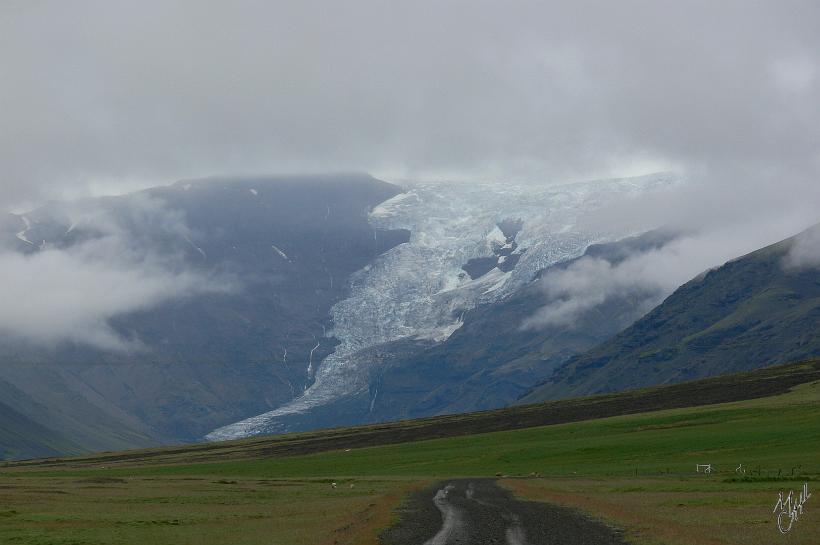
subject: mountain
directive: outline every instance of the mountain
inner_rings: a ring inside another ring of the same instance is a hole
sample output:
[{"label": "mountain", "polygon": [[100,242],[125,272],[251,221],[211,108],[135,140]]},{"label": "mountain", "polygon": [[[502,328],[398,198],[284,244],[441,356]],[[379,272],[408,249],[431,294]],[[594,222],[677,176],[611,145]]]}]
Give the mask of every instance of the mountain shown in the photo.
[{"label": "mountain", "polygon": [[[59,381],[59,374],[47,374],[48,369],[43,365],[38,365],[27,373],[17,372],[16,376],[26,377],[29,381],[20,388],[0,378],[0,398],[5,406],[15,413],[0,426],[0,449],[5,457],[19,458],[23,457],[153,446],[162,442],[152,435],[150,428],[114,405],[106,405],[103,396],[88,385],[70,381]],[[5,368],[3,375],[16,375]]]},{"label": "mountain", "polygon": [[545,326],[535,330],[522,327],[522,321],[550,303],[551,299],[538,279],[554,270],[569,267],[580,259],[593,256],[613,264],[627,256],[662,246],[674,238],[672,233],[653,232],[615,242],[590,245],[581,257],[561,262],[538,273],[533,281],[501,301],[483,304],[463,313],[461,326],[446,340],[439,342],[406,339],[380,345],[357,355],[371,361],[367,376],[367,387],[306,411],[291,414],[277,422],[288,430],[305,430],[391,421],[498,408],[509,405],[551,374],[556,367],[572,356],[585,351],[616,334],[641,316],[647,310],[646,301],[658,302],[655,291],[635,292],[614,296],[582,313],[573,324]]},{"label": "mountain", "polygon": [[807,241],[818,240],[820,225],[801,234],[734,260],[703,274],[683,285],[660,305],[618,335],[561,366],[541,385],[523,397],[521,403],[615,391],[651,385],[672,383],[746,370],[818,356],[820,351],[820,271],[815,263],[798,263],[794,258]]},{"label": "mountain", "polygon": [[661,248],[676,238],[675,232],[651,231],[644,234],[611,242],[590,245],[580,257],[560,262],[537,273],[533,281],[506,298],[494,303],[483,304],[464,314],[462,326],[446,342],[434,345],[402,358],[395,358],[371,376],[371,390],[379,393],[370,408],[370,420],[377,421],[412,418],[434,414],[448,414],[507,406],[549,375],[559,365],[572,356],[585,351],[610,338],[642,316],[659,299],[659,294],[650,289],[614,295],[578,315],[572,324],[543,325],[536,328],[524,327],[524,319],[536,315],[539,309],[554,303],[555,296],[548,293],[543,284],[551,272],[571,267],[579,261],[593,257],[614,265],[627,257]]},{"label": "mountain", "polygon": [[[553,366],[611,336],[648,310],[637,296],[610,300],[592,310],[577,328],[557,327],[538,332],[522,329],[522,322],[547,302],[538,278],[543,272],[583,256],[585,252],[620,255],[608,242],[622,240],[643,226],[612,227],[607,231],[589,229],[587,221],[604,205],[666,188],[676,180],[666,174],[645,177],[536,188],[504,185],[418,184],[374,209],[370,222],[384,228],[406,228],[411,234],[409,242],[391,249],[353,277],[351,297],[335,305],[332,334],[342,342],[319,368],[316,382],[299,398],[278,408],[216,430],[207,436],[212,440],[431,415],[503,406],[514,401],[550,372]],[[652,244],[651,237],[633,243],[635,252],[643,244]],[[625,242],[619,251],[630,251],[630,243]]]},{"label": "mountain", "polygon": [[71,203],[53,203],[23,215],[8,215],[0,232],[3,245],[32,258],[48,252],[79,252],[78,248],[106,249],[116,239],[116,252],[138,255],[138,262],[158,262],[174,270],[224,283],[231,289],[208,291],[113,317],[108,324],[117,335],[136,345],[125,350],[113,350],[83,342],[64,341],[54,345],[34,343],[11,335],[0,335],[0,392],[4,384],[16,392],[17,411],[44,426],[55,428],[87,450],[122,448],[197,439],[215,427],[287,403],[309,387],[319,361],[332,352],[337,341],[328,334],[331,307],[349,294],[350,276],[385,251],[408,240],[408,231],[375,228],[367,221],[370,209],[401,192],[399,187],[363,175],[189,180],[120,197],[98,198]]},{"label": "mountain", "polygon": [[[704,418],[702,412],[726,409],[754,427],[745,410],[718,405],[742,401],[761,400],[760,410],[770,410],[770,399],[776,396],[799,411],[817,395],[810,389],[803,389],[803,395],[793,391],[796,387],[820,384],[820,359],[663,386],[657,386],[638,390],[510,407],[488,411],[437,416],[376,425],[366,425],[308,432],[256,437],[238,440],[136,450],[128,452],[110,452],[56,459],[7,462],[4,467],[45,471],[83,468],[131,471],[138,466],[159,468],[167,478],[166,469],[173,465],[190,464],[196,475],[202,475],[204,462],[223,476],[237,467],[226,468],[225,464],[253,460],[269,462],[277,458],[290,458],[332,451],[345,458],[356,457],[344,453],[352,449],[365,449],[380,446],[466,436],[473,442],[482,434],[501,432],[508,438],[511,431],[603,419],[608,419],[622,431],[623,420],[611,420],[615,417],[665,411],[670,424],[661,428],[656,425],[624,431],[630,435],[638,431],[652,432],[662,430],[673,433],[701,425],[725,425],[724,419]],[[588,458],[595,438],[586,436],[580,455]],[[549,450],[550,436],[537,429],[539,447]],[[330,476],[338,475],[336,465],[326,465],[321,468]],[[302,472],[316,471],[316,466],[306,462],[299,465]],[[417,455],[412,463],[428,464],[434,460]],[[597,455],[605,457],[609,451],[606,446],[594,447]],[[792,435],[816,443],[816,435],[804,434]],[[530,455],[525,461],[528,469],[532,468],[533,459]],[[270,475],[270,465],[263,465],[261,470]],[[491,464],[502,462],[506,456],[499,460],[492,458]],[[574,467],[563,466],[565,471],[575,471]],[[560,460],[560,455],[551,451],[550,455]],[[736,465],[724,470],[734,473]],[[396,468],[389,457],[385,462]],[[675,449],[666,449],[667,453],[675,454]],[[697,423],[690,419],[698,413]],[[785,394],[792,399],[783,400]]]},{"label": "mountain", "polygon": [[[51,204],[25,214],[7,216],[0,224],[0,245],[29,261],[62,254],[82,264],[119,262],[123,257],[143,276],[158,268],[176,278],[192,278],[203,287],[107,317],[96,335],[42,343],[0,332],[0,399],[26,418],[71,439],[81,449],[95,451],[309,429],[499,407],[511,403],[568,358],[614,335],[646,311],[646,298],[637,294],[610,299],[593,309],[573,329],[557,326],[534,331],[522,328],[523,321],[549,301],[540,275],[586,255],[614,261],[626,254],[665,243],[657,233],[632,237],[655,226],[626,222],[604,228],[594,219],[602,208],[672,186],[678,179],[666,173],[649,176],[542,187],[507,184],[409,183],[403,189],[363,175],[214,179],[180,182],[127,195]],[[125,298],[132,285],[99,286]],[[79,320],[78,332],[90,325],[72,314],[52,321]],[[45,334],[53,324],[44,320],[32,334]],[[83,294],[96,303],[95,285]],[[59,276],[41,282],[65,282]]]},{"label": "mountain", "polygon": [[0,459],[21,459],[51,457],[69,454],[80,454],[88,451],[55,431],[44,426],[22,414],[4,403],[0,403]]}]

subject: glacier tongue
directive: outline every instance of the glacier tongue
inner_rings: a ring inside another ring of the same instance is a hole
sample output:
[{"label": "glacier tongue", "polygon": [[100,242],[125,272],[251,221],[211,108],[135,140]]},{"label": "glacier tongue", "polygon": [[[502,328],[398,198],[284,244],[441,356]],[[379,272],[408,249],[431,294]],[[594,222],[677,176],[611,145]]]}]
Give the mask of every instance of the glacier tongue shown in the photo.
[{"label": "glacier tongue", "polygon": [[[259,434],[288,431],[285,418],[367,389],[369,359],[364,350],[405,337],[443,342],[461,326],[463,313],[477,305],[500,300],[534,279],[534,274],[550,265],[582,255],[590,244],[614,240],[655,227],[651,225],[611,228],[605,232],[585,226],[590,213],[610,204],[674,185],[678,181],[672,174],[657,174],[635,178],[605,180],[546,187],[502,184],[422,183],[410,185],[406,191],[372,209],[369,219],[374,228],[411,230],[410,242],[396,246],[353,275],[348,298],[337,303],[331,310],[334,327],[329,333],[340,341],[334,352],[324,359],[315,374],[315,382],[305,391],[304,395],[274,410],[212,431],[205,439],[220,440]],[[492,257],[498,248],[510,248],[499,226],[500,222],[521,220],[522,227],[515,237],[519,262],[508,273],[496,268],[472,280],[461,267],[473,258]]]}]

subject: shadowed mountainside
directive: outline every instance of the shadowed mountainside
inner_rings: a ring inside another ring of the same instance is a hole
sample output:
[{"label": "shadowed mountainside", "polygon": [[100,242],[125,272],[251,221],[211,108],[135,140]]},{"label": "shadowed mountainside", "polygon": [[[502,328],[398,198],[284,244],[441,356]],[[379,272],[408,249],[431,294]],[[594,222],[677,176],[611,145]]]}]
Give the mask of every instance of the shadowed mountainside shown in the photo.
[{"label": "shadowed mountainside", "polygon": [[676,408],[692,407],[767,397],[784,393],[799,385],[820,381],[820,359],[800,363],[775,366],[764,369],[689,382],[612,394],[511,407],[497,410],[302,433],[125,452],[105,453],[84,457],[7,462],[5,467],[96,467],[101,463],[116,465],[169,464],[207,462],[293,456],[326,451],[400,443],[590,420],[615,416]]},{"label": "shadowed mountainside", "polygon": [[[348,276],[388,249],[407,240],[408,232],[373,229],[366,215],[377,204],[401,192],[398,187],[363,175],[187,180],[129,195],[48,205],[26,214],[4,218],[2,234],[4,245],[28,256],[54,249],[69,251],[80,244],[110,236],[111,225],[128,250],[166,259],[180,269],[232,281],[231,289],[178,299],[109,320],[112,329],[127,339],[137,339],[143,349],[119,352],[66,341],[56,346],[34,345],[9,336],[0,337],[0,390],[13,409],[46,428],[57,430],[84,449],[98,450],[193,440],[217,426],[278,406],[300,394],[313,378],[309,369],[334,349],[334,339],[325,337],[331,305],[344,298],[349,288]],[[28,449],[26,455],[50,455],[53,451]]]},{"label": "shadowed mountainside", "polygon": [[671,383],[751,369],[820,355],[820,270],[816,267],[791,265],[787,256],[800,238],[815,235],[820,227],[814,227],[804,233],[731,261],[684,284],[660,305],[618,335],[561,366],[547,381],[522,398],[521,403],[614,391],[657,384]]},{"label": "shadowed mountainside", "polygon": [[590,245],[580,258],[565,261],[536,273],[536,278],[507,298],[491,303],[482,304],[461,314],[462,324],[444,343],[409,338],[379,345],[357,353],[357,361],[369,363],[368,387],[307,411],[286,416],[287,427],[276,432],[296,431],[390,421],[497,408],[509,405],[550,374],[557,365],[618,333],[659,301],[660,295],[649,290],[614,295],[580,315],[573,324],[558,324],[531,329],[522,327],[522,322],[552,301],[541,284],[541,277],[551,271],[570,267],[580,259],[592,257],[616,264],[630,256],[662,247],[676,237],[673,232],[652,231],[615,242]]},{"label": "shadowed mountainside", "polygon": [[84,453],[84,449],[55,431],[46,427],[23,415],[4,403],[0,403],[0,459],[22,459],[47,456],[53,456]]}]

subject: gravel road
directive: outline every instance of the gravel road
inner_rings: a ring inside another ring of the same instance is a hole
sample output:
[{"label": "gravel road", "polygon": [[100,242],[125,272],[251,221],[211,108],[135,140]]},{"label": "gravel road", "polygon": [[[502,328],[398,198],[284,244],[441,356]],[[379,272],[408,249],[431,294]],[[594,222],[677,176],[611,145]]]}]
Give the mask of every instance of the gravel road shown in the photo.
[{"label": "gravel road", "polygon": [[491,479],[460,479],[440,482],[431,488],[414,494],[400,511],[400,521],[381,535],[382,545],[625,545],[626,543],[617,531],[572,509],[539,502],[520,501]]}]

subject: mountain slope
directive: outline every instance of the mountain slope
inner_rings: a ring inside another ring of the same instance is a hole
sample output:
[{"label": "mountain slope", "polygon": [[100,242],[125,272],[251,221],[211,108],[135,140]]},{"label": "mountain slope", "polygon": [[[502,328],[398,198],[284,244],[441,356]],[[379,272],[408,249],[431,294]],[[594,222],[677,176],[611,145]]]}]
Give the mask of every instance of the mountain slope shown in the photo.
[{"label": "mountain slope", "polygon": [[[397,518],[407,521],[407,494],[439,479],[505,477],[502,484],[533,500],[571,505],[625,530],[630,541],[685,545],[773,543],[777,513],[770,513],[779,491],[795,490],[819,478],[820,424],[820,366],[816,361],[671,386],[485,412],[345,429],[68,458],[0,464],[6,508],[0,512],[0,542],[27,543],[32,535],[42,536],[42,541],[169,544],[374,543]],[[808,509],[789,535],[788,543],[815,545],[820,523]],[[443,519],[433,503],[427,502],[431,520],[428,533],[407,542],[416,545],[435,535]],[[695,471],[695,464],[710,463],[711,477]],[[525,536],[548,537],[553,544],[558,533],[549,531]],[[549,515],[569,531],[576,527]],[[603,543],[593,538],[582,543]]]},{"label": "mountain slope", "polygon": [[[382,229],[407,229],[411,234],[408,243],[394,247],[352,276],[351,296],[333,306],[333,329],[329,332],[341,342],[321,363],[314,382],[302,395],[290,403],[213,431],[207,439],[224,439],[256,434],[301,430],[366,421],[393,413],[393,399],[380,393],[377,380],[383,367],[404,361],[412,369],[415,354],[446,341],[465,326],[466,316],[475,308],[505,300],[533,282],[540,270],[580,256],[592,244],[618,240],[655,227],[638,220],[601,225],[595,213],[615,203],[624,203],[653,192],[666,190],[679,182],[673,174],[659,173],[646,176],[537,187],[500,183],[411,183],[405,192],[377,206],[370,215],[371,224]],[[474,410],[483,393],[467,381],[480,369],[455,369],[456,360],[442,361],[434,359],[432,368],[418,368],[418,376],[435,370],[414,395],[422,394],[422,388],[437,389],[436,378],[446,383],[442,386],[465,393],[462,406],[445,407],[439,402],[425,406],[423,414],[434,414],[440,410]],[[511,401],[522,389],[520,384],[512,390],[505,388],[490,403],[497,404]],[[490,366],[504,366],[504,355],[492,356]],[[379,416],[374,412],[377,405],[388,408]],[[471,358],[468,347],[457,358]]]},{"label": "mountain slope", "polygon": [[617,336],[562,366],[547,381],[522,398],[522,403],[676,382],[755,368],[820,355],[820,268],[789,265],[790,252],[802,238],[816,235],[820,227],[815,227],[807,232],[729,262],[686,283],[660,305]]},{"label": "mountain slope", "polygon": [[[71,452],[108,450],[152,446],[159,442],[151,433],[151,429],[136,418],[104,400],[86,384],[80,384],[71,380],[69,375],[59,373],[59,369],[49,369],[43,365],[16,371],[30,381],[24,385],[26,391],[4,380],[0,380],[0,399],[16,413],[23,415],[40,437],[48,438],[47,444],[55,449],[60,445],[65,445]],[[7,457],[23,456],[25,449],[9,438],[9,442],[0,444]],[[16,434],[19,439],[30,431],[26,426],[22,429],[9,424],[8,428],[3,428],[10,438]],[[11,375],[15,365],[3,364],[3,375]]]},{"label": "mountain slope", "polygon": [[[369,422],[504,406],[566,358],[608,337],[638,316],[641,305],[626,298],[600,306],[574,331],[556,329],[537,335],[520,329],[522,319],[543,304],[543,292],[534,283],[540,271],[578,257],[597,243],[616,240],[646,229],[630,222],[604,229],[591,219],[599,209],[677,184],[675,176],[662,173],[641,177],[534,188],[497,184],[415,184],[405,191],[366,176],[213,179],[182,182],[129,195],[70,203],[55,203],[26,214],[8,216],[0,243],[34,259],[55,250],[69,253],[113,239],[116,251],[105,254],[108,260],[131,254],[225,284],[226,289],[200,292],[107,319],[107,325],[118,338],[133,341],[135,350],[115,351],[71,341],[55,346],[32,345],[7,336],[0,338],[0,377],[32,401],[14,408],[48,426],[48,416],[29,407],[37,405],[60,415],[60,428],[86,448],[100,449],[194,440],[213,430],[238,421],[228,436]],[[286,415],[272,426],[255,426],[260,417],[266,423],[272,413]]]},{"label": "mountain slope", "polygon": [[364,175],[337,175],[185,181],[124,196],[51,204],[24,215],[6,217],[2,231],[3,245],[30,257],[53,249],[70,252],[85,243],[116,238],[125,250],[223,283],[230,288],[173,299],[150,308],[116,316],[107,324],[121,337],[139,342],[135,350],[116,351],[81,343],[36,344],[8,335],[0,336],[0,378],[32,402],[14,408],[48,427],[51,413],[59,421],[61,430],[85,448],[96,450],[197,439],[215,427],[280,405],[301,394],[312,382],[316,367],[338,342],[325,334],[331,325],[330,308],[349,293],[349,276],[386,250],[407,240],[407,231],[373,228],[366,217],[373,207],[400,192],[400,188]]},{"label": "mountain slope", "polygon": [[496,408],[508,405],[550,374],[557,365],[609,338],[641,316],[647,309],[647,298],[653,304],[658,302],[658,294],[634,292],[611,297],[580,315],[574,324],[559,324],[532,329],[522,328],[522,321],[550,303],[550,297],[538,279],[553,270],[570,267],[579,260],[594,257],[614,264],[630,256],[661,247],[675,238],[673,233],[654,231],[614,242],[590,245],[581,257],[564,261],[536,273],[536,278],[504,299],[482,304],[461,314],[460,327],[442,342],[419,339],[407,339],[381,344],[356,354],[359,361],[368,362],[366,387],[309,410],[288,415],[283,427],[272,431],[294,431],[397,420]]},{"label": "mountain slope", "polygon": [[[169,468],[179,464],[219,463],[211,467],[227,471],[226,466],[254,460],[263,463],[276,463],[275,459],[332,451],[347,458],[357,458],[347,453],[349,449],[365,448],[443,438],[456,441],[458,436],[471,436],[471,440],[478,440],[477,434],[517,430],[691,407],[698,407],[778,396],[808,386],[803,392],[816,398],[820,379],[820,359],[669,385],[603,395],[510,407],[488,411],[431,417],[390,423],[204,443],[119,452],[100,453],[63,459],[47,459],[5,463],[6,467],[97,469],[104,463],[110,471],[139,465]],[[304,469],[308,472],[322,472],[331,477],[338,468],[332,464],[323,466],[306,463]],[[436,463],[435,457],[417,460],[422,464]],[[599,446],[595,451],[605,457],[607,449]],[[632,469],[631,465],[624,466],[620,460],[610,460],[615,464]],[[663,430],[670,431],[683,426],[668,426]],[[583,437],[594,443],[595,437]],[[399,466],[392,466],[399,471],[405,470]]]},{"label": "mountain slope", "polygon": [[48,457],[71,454],[79,454],[85,452],[86,450],[53,430],[46,427],[23,415],[4,403],[0,403],[0,459],[24,459]]},{"label": "mountain slope", "polygon": [[626,257],[662,247],[676,237],[673,232],[651,231],[642,235],[608,243],[590,245],[581,257],[561,262],[538,272],[535,280],[506,299],[495,303],[482,305],[464,315],[464,324],[447,341],[393,362],[371,379],[380,393],[370,410],[373,421],[468,411],[506,406],[552,372],[554,368],[576,354],[583,352],[616,334],[644,314],[648,301],[657,302],[657,295],[651,291],[614,295],[579,315],[574,324],[555,324],[534,329],[522,327],[524,320],[553,302],[539,279],[553,271],[568,268],[578,261],[593,257],[614,265]]}]

